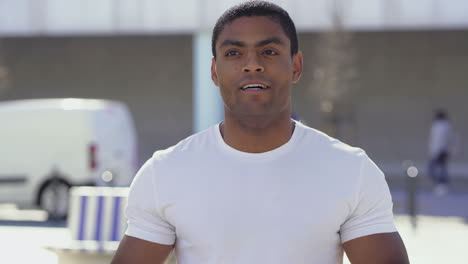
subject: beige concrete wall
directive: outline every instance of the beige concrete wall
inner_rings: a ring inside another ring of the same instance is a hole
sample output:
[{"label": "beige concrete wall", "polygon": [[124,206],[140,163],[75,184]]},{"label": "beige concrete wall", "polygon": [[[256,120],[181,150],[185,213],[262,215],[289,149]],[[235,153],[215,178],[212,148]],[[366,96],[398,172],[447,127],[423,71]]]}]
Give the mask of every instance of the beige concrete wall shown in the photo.
[{"label": "beige concrete wall", "polygon": [[[389,32],[383,33],[371,32],[354,34],[353,41],[356,57],[357,80],[347,101],[354,106],[357,141],[352,143],[363,148],[385,169],[400,171],[399,164],[406,159],[413,160],[424,169],[427,155],[427,143],[433,110],[440,107],[447,109],[461,138],[459,152],[454,158],[453,172],[467,175],[468,153],[468,106],[466,102],[468,97],[468,31],[429,31],[425,32]],[[317,98],[306,93],[310,86],[317,40],[317,34],[301,35],[302,48],[305,52],[305,75],[295,91],[296,112],[313,126],[320,127]]]},{"label": "beige concrete wall", "polygon": [[104,98],[119,100],[128,104],[135,121],[139,138],[139,152],[141,162],[149,158],[153,151],[175,144],[181,139],[192,133],[192,36],[132,36],[130,37],[93,37],[71,38],[17,38],[4,40],[5,60],[10,70],[11,86],[7,91],[0,95],[0,100],[28,98],[61,97]]},{"label": "beige concrete wall", "polygon": [[[5,40],[6,62],[11,72],[12,85],[8,91],[0,95],[0,100],[45,97],[92,97],[116,99],[126,102],[133,112],[140,140],[140,160],[145,160],[155,150],[169,146],[192,133],[192,36],[168,36],[93,37],[71,38],[14,38]],[[468,31],[428,31],[424,32],[377,32],[355,33],[353,43],[356,53],[356,67],[358,78],[347,101],[353,107],[354,128],[347,127],[346,133],[355,132],[352,144],[362,147],[386,170],[399,169],[398,164],[405,159],[416,160],[421,166],[425,164],[428,132],[434,107],[443,107],[448,110],[462,139],[459,153],[455,158],[458,167],[468,163],[468,124],[465,120],[468,112]],[[316,59],[317,34],[300,34],[300,45],[305,57],[304,75],[293,92],[294,110],[308,124],[317,128],[321,127],[317,96],[309,91],[313,80],[312,73]]]}]

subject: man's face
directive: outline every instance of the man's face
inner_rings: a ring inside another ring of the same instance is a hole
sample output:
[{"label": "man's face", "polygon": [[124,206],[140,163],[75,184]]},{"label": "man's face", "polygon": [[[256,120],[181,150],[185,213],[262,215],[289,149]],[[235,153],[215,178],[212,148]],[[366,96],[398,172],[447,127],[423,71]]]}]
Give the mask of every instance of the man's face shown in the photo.
[{"label": "man's face", "polygon": [[226,25],[219,36],[216,45],[216,59],[213,59],[211,69],[213,81],[220,89],[225,106],[226,115],[232,115],[238,118],[249,117],[274,117],[280,113],[288,112],[291,104],[291,85],[298,80],[302,72],[302,56],[300,52],[291,57],[290,41],[279,24],[267,17],[257,16],[253,17],[241,17]]}]

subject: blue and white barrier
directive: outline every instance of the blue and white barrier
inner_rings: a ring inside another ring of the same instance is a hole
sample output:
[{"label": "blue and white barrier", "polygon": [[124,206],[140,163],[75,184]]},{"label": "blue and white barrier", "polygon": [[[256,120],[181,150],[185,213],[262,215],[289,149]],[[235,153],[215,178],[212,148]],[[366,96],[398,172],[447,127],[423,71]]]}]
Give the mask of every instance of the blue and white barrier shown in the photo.
[{"label": "blue and white barrier", "polygon": [[71,240],[76,241],[116,242],[121,240],[126,229],[127,223],[124,211],[127,204],[127,200],[129,187],[72,187],[70,191],[70,205],[68,217],[68,227],[71,233]]},{"label": "blue and white barrier", "polygon": [[83,263],[92,264],[99,264],[110,263],[113,256],[118,247],[120,241],[123,237],[127,225],[127,221],[124,212],[126,206],[129,189],[128,187],[74,187],[70,188],[68,219],[67,223],[70,234],[70,240],[66,243],[46,246],[46,248],[56,254],[58,264],[79,264]]}]

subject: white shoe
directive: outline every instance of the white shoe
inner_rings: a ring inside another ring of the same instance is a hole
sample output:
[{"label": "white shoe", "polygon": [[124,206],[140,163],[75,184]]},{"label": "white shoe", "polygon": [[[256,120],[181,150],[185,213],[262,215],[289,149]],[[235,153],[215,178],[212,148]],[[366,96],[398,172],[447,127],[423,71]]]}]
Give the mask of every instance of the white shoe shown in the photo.
[{"label": "white shoe", "polygon": [[448,192],[448,186],[445,184],[439,184],[434,188],[434,192],[437,196],[442,197],[440,196],[445,196]]}]

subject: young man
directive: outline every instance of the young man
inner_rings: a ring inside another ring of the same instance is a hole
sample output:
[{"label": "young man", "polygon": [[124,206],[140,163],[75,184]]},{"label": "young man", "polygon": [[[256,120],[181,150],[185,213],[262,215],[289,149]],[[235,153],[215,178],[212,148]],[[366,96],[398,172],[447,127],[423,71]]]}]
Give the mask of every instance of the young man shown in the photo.
[{"label": "young man", "polygon": [[443,110],[437,110],[434,117],[434,120],[431,127],[429,141],[429,155],[430,157],[428,171],[429,175],[436,185],[434,191],[438,196],[442,196],[448,193],[449,176],[448,171],[448,164],[451,152],[452,152],[455,146],[455,133],[447,113]]},{"label": "young man", "polygon": [[141,169],[132,184],[127,211],[128,228],[112,263],[162,263],[174,247],[179,264],[257,264],[261,263],[276,264],[308,263],[333,264],[342,263],[343,249],[352,263],[371,264],[382,263],[408,263],[405,248],[394,226],[390,193],[382,173],[362,150],[350,147],[313,129],[291,120],[291,85],[298,81],[302,72],[302,55],[299,51],[294,24],[286,12],[278,6],[266,2],[251,1],[232,8],[219,18],[213,32],[212,80],[220,89],[224,103],[225,118],[222,123],[190,137],[170,148],[156,153]]}]

